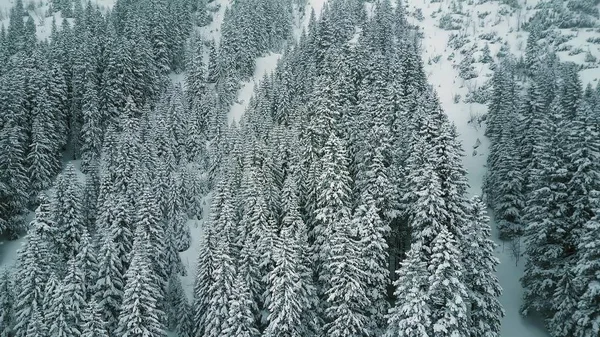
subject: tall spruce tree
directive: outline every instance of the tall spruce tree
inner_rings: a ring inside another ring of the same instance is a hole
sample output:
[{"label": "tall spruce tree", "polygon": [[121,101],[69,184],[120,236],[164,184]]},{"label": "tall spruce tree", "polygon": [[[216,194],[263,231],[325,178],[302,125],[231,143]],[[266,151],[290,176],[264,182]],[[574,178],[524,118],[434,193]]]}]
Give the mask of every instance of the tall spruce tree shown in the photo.
[{"label": "tall spruce tree", "polygon": [[161,287],[155,275],[155,271],[150,256],[154,250],[150,235],[143,226],[139,226],[136,230],[133,251],[133,255],[130,267],[125,275],[126,281],[123,296],[123,300],[119,317],[117,331],[117,335],[131,337],[165,337],[165,329],[162,322],[163,318],[163,313],[159,306],[162,300]]},{"label": "tall spruce tree", "polygon": [[501,323],[504,313],[499,300],[502,290],[495,274],[499,261],[494,255],[495,243],[490,239],[491,231],[485,205],[477,196],[471,200],[469,221],[465,231],[465,241],[461,243],[463,255],[462,259],[465,273],[464,280],[469,296],[469,301],[467,305],[469,310],[469,329],[472,336],[486,337],[499,336]]}]

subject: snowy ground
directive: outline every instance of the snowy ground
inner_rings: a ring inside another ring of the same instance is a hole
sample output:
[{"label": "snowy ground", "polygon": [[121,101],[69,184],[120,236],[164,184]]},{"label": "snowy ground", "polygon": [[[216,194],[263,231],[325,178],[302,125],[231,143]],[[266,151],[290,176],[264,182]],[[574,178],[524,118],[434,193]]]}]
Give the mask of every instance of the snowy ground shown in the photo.
[{"label": "snowy ground", "polygon": [[221,27],[224,19],[225,13],[226,8],[230,5],[230,0],[217,0],[212,2],[208,5],[208,9],[212,11],[212,19],[211,23],[206,26],[200,27],[197,28],[197,32],[201,34],[204,38],[208,40],[210,39],[214,40],[216,45],[218,46],[220,42],[221,34]]},{"label": "snowy ground", "polygon": [[191,238],[191,244],[188,250],[180,253],[181,260],[187,272],[186,276],[181,277],[182,286],[189,300],[191,301],[193,297],[193,289],[197,267],[197,260],[199,253],[200,245],[203,235],[203,225],[209,214],[210,210],[210,193],[204,198],[203,219],[197,220],[189,220],[188,224],[190,228]]}]

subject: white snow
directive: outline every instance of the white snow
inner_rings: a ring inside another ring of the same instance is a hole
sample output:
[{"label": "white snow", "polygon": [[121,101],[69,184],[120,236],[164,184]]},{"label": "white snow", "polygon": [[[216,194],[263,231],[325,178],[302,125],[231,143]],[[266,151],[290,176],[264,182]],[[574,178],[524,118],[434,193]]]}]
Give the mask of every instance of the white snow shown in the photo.
[{"label": "white snow", "polygon": [[248,105],[254,91],[255,87],[264,76],[271,73],[276,68],[278,61],[283,54],[277,53],[271,53],[266,56],[257,58],[255,62],[255,71],[253,76],[250,80],[241,82],[242,87],[239,89],[236,102],[232,105],[228,114],[228,119],[230,125],[234,122],[239,122]]},{"label": "white snow", "polygon": [[214,40],[217,47],[219,46],[221,35],[221,28],[224,18],[226,9],[230,4],[230,0],[217,0],[208,4],[208,9],[213,9],[218,8],[218,10],[212,13],[212,19],[211,23],[205,26],[196,28],[198,32],[206,39],[210,39]]},{"label": "white snow", "polygon": [[188,224],[190,228],[191,240],[190,249],[180,253],[181,260],[186,269],[187,275],[181,277],[182,286],[189,300],[193,300],[193,290],[197,267],[197,261],[201,242],[203,235],[203,228],[205,221],[208,217],[210,212],[210,207],[211,193],[203,198],[204,205],[203,210],[203,219],[197,220],[188,220]]},{"label": "white snow", "polygon": [[[308,5],[314,10],[317,17],[318,19],[320,15],[324,6],[327,1],[328,0],[309,0],[309,1]],[[310,15],[310,10],[309,13]]]},{"label": "white snow", "polygon": [[17,259],[17,252],[26,241],[26,237],[22,237],[18,239],[10,241],[4,241],[0,240],[0,272],[5,269],[11,268],[15,263]]}]

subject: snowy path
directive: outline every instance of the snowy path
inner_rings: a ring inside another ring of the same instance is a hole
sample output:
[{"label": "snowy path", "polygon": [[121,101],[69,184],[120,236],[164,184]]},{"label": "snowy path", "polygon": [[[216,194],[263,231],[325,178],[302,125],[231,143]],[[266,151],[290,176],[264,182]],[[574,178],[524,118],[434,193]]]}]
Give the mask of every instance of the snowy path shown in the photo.
[{"label": "snowy path", "polygon": [[[452,61],[447,60],[446,48],[450,32],[438,28],[436,20],[431,17],[431,13],[438,8],[420,1],[408,2],[422,9],[425,19],[419,23],[424,29],[423,50],[423,57],[429,81],[437,91],[443,108],[456,126],[465,151],[463,163],[468,172],[468,178],[470,186],[469,195],[481,195],[483,179],[486,169],[486,163],[488,151],[488,141],[484,134],[484,126],[468,123],[472,116],[486,113],[487,107],[479,104],[454,103],[454,96],[459,94],[464,98],[468,91],[466,87],[461,87],[462,81],[453,65]],[[509,245],[496,240],[499,246],[496,250],[497,256],[501,263],[498,268],[497,275],[504,292],[500,299],[506,313],[502,323],[501,337],[548,337],[549,335],[543,326],[531,319],[522,317],[519,312],[522,301],[522,289],[519,280],[523,273],[523,258],[516,267]],[[427,60],[438,55],[443,55],[438,63],[427,64]],[[493,235],[496,239],[495,226],[492,221]]]},{"label": "snowy path", "polygon": [[255,87],[264,76],[271,73],[277,66],[278,61],[282,55],[278,53],[271,53],[266,56],[261,57],[256,59],[255,64],[255,71],[253,77],[249,80],[241,82],[242,87],[239,89],[236,102],[232,105],[228,114],[228,121],[230,125],[233,122],[239,122],[248,105],[251,98],[254,92]]}]

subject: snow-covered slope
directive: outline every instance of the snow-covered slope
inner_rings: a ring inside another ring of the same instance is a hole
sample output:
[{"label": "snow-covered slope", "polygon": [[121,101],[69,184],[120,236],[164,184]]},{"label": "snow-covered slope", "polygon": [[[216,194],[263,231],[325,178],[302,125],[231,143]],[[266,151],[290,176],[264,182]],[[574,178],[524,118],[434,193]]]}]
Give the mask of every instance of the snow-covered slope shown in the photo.
[{"label": "snow-covered slope", "polygon": [[[469,174],[468,177],[470,186],[469,195],[481,195],[484,174],[488,151],[488,139],[483,135],[485,126],[472,121],[473,116],[485,114],[487,110],[486,106],[479,104],[468,104],[461,101],[455,103],[456,94],[465,97],[470,87],[481,85],[488,78],[480,75],[492,73],[481,65],[478,70],[479,78],[472,80],[469,86],[460,76],[455,66],[461,59],[447,60],[451,53],[460,54],[448,46],[448,41],[452,32],[441,29],[437,26],[438,16],[431,15],[440,9],[447,10],[448,3],[424,3],[420,1],[409,1],[409,10],[420,9],[424,17],[423,21],[415,20],[423,29],[423,37],[422,46],[425,69],[428,75],[429,81],[437,91],[442,105],[445,111],[456,126],[465,151],[463,163]],[[496,250],[497,256],[501,262],[497,272],[503,291],[501,301],[506,312],[502,324],[501,337],[538,337],[549,336],[546,332],[519,314],[519,308],[522,302],[522,289],[518,280],[523,273],[522,265],[516,266],[513,258],[509,253],[509,249],[504,249],[501,242]],[[497,28],[504,35],[510,31],[511,20],[505,20],[503,25]],[[437,62],[427,62],[439,55],[442,55]],[[492,7],[494,3],[488,3],[486,8]],[[496,54],[493,49],[492,55]]]},{"label": "snow-covered slope", "polygon": [[[470,4],[461,0],[461,5],[458,9],[455,1],[446,0],[432,3],[427,0],[406,0],[408,12],[412,14],[412,22],[420,26],[423,33],[422,51],[428,78],[437,91],[442,105],[451,120],[455,123],[466,154],[463,161],[465,168],[469,171],[470,195],[481,195],[488,151],[488,142],[484,134],[485,125],[478,125],[477,117],[487,113],[487,106],[480,104],[463,102],[467,94],[479,88],[489,80],[493,72],[489,68],[489,64],[474,62],[476,78],[466,81],[459,76],[458,66],[467,51],[474,50],[474,58],[478,62],[483,47],[487,44],[494,59],[502,45],[518,57],[524,54],[528,33],[518,27],[534,15],[537,0],[520,1],[521,9],[513,9],[497,1],[491,1],[481,4]],[[501,262],[497,274],[504,291],[501,300],[506,313],[502,323],[501,337],[544,337],[550,335],[541,323],[532,318],[523,318],[519,312],[522,301],[523,290],[519,281],[523,273],[524,259],[516,260],[508,243],[503,243],[498,240],[497,256]],[[560,45],[569,46],[566,50],[558,53],[561,60],[579,63],[587,67],[579,73],[584,83],[595,82],[600,74],[597,61],[590,62],[583,52],[576,53],[572,50],[583,50],[596,58],[600,57],[599,45],[587,41],[591,38],[596,38],[600,36],[597,31],[589,29],[561,30],[555,28],[554,32],[562,36],[570,36]],[[444,30],[439,27],[440,18],[448,14],[460,22],[456,30]],[[470,40],[462,46],[455,49],[448,44],[454,35]],[[495,226],[492,222],[492,227],[495,232]]]},{"label": "snow-covered slope", "polygon": [[278,61],[282,55],[278,53],[270,53],[269,55],[256,59],[255,64],[255,71],[252,79],[241,82],[242,85],[238,92],[236,102],[232,105],[228,114],[228,120],[230,124],[233,122],[239,122],[244,112],[245,111],[254,92],[254,88],[265,75],[271,73],[276,67]]}]

